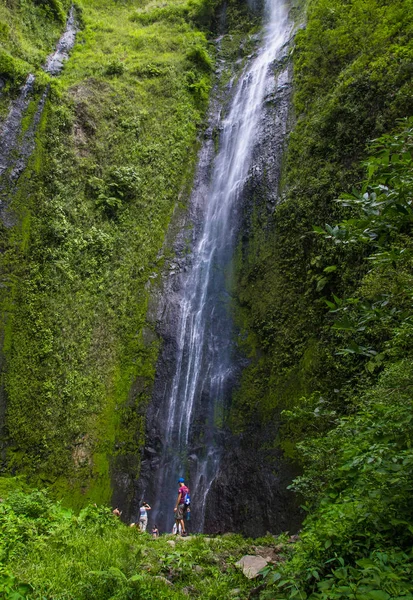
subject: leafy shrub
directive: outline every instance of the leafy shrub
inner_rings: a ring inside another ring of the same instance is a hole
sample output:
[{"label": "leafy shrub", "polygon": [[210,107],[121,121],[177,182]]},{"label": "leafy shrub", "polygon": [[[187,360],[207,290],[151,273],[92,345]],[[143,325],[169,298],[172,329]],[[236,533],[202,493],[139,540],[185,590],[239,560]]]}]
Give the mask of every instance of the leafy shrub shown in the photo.
[{"label": "leafy shrub", "polygon": [[112,512],[108,507],[102,505],[98,505],[88,505],[80,511],[76,521],[80,528],[83,529],[97,528],[99,530],[103,530],[108,527],[116,527],[118,524],[118,520],[114,518]]},{"label": "leafy shrub", "polygon": [[192,62],[198,67],[204,70],[209,71],[211,70],[213,65],[212,60],[205,48],[199,45],[196,45],[189,50],[186,55],[188,59]]},{"label": "leafy shrub", "polygon": [[122,201],[119,197],[113,196],[108,196],[104,193],[100,193],[96,201],[96,206],[100,209],[109,217],[115,217],[119,210],[122,206]]},{"label": "leafy shrub", "polygon": [[65,11],[64,10],[62,4],[60,0],[35,0],[36,3],[46,8],[50,14],[54,16],[58,20],[62,23],[64,23],[66,19]]},{"label": "leafy shrub", "polygon": [[112,194],[124,200],[130,200],[136,197],[139,190],[141,180],[135,167],[126,166],[122,167],[115,167],[109,171],[107,181],[107,187]]},{"label": "leafy shrub", "polygon": [[28,66],[22,61],[18,59],[13,57],[4,50],[0,49],[0,77],[4,79],[8,80],[13,83],[20,85],[24,80],[27,76],[29,72]]},{"label": "leafy shrub", "polygon": [[208,78],[204,77],[199,78],[197,74],[190,70],[186,75],[188,88],[194,96],[197,102],[200,106],[204,105],[207,101],[209,96],[210,86],[210,82]]},{"label": "leafy shrub", "polygon": [[88,181],[88,190],[95,199],[96,206],[103,210],[109,216],[114,217],[124,204],[136,198],[139,192],[141,180],[135,167],[114,167],[108,170],[104,180],[97,177],[91,177]]},{"label": "leafy shrub", "polygon": [[0,21],[0,40],[6,40],[10,34],[10,28],[8,24]]},{"label": "leafy shrub", "polygon": [[23,600],[28,597],[31,592],[33,592],[33,587],[29,584],[19,582],[17,578],[7,569],[0,566],[0,597],[4,600]]},{"label": "leafy shrub", "polygon": [[413,211],[410,200],[413,192],[413,118],[401,122],[399,132],[382,136],[370,145],[371,156],[365,163],[367,176],[361,189],[342,196],[337,202],[352,212],[351,217],[334,226],[314,227],[315,232],[338,246],[354,245],[366,256],[371,269],[361,282],[360,288],[348,299],[335,298],[326,301],[335,319],[333,327],[341,333],[346,345],[340,352],[360,355],[368,358],[367,368],[372,372],[381,366],[391,347],[392,330],[411,322],[409,291],[412,285],[411,268],[413,261],[413,250],[410,238],[413,226]]},{"label": "leafy shrub", "polygon": [[133,73],[138,76],[150,78],[155,77],[159,77],[165,75],[166,71],[164,67],[151,63],[139,66],[134,69]]},{"label": "leafy shrub", "polygon": [[11,492],[8,496],[7,503],[17,515],[24,515],[30,518],[38,518],[47,516],[49,511],[52,506],[52,502],[48,494],[45,490],[39,490],[35,489],[30,493],[26,493],[19,491]]},{"label": "leafy shrub", "polygon": [[123,62],[119,60],[114,60],[107,65],[104,71],[106,75],[111,76],[115,76],[122,75],[125,71],[125,66]]}]

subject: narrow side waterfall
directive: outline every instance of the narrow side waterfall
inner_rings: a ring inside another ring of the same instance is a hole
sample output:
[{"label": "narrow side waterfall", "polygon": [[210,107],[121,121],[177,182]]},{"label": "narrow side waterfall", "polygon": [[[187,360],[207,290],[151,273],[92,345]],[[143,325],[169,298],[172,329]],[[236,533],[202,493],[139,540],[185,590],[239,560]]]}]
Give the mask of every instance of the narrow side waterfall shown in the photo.
[{"label": "narrow side waterfall", "polygon": [[[14,225],[14,220],[7,210],[10,194],[18,179],[25,168],[28,160],[35,147],[35,134],[41,118],[50,87],[46,87],[37,103],[36,111],[32,120],[26,131],[22,135],[22,122],[30,103],[34,98],[35,75],[29,74],[25,83],[21,89],[19,96],[11,103],[9,113],[5,120],[0,127],[0,218],[6,226]],[[53,53],[48,56],[42,69],[51,76],[57,76],[61,71],[75,42],[76,34],[78,30],[75,15],[75,10],[73,5],[69,12],[64,33],[60,38]]]},{"label": "narrow side waterfall", "polygon": [[[246,66],[233,91],[233,97],[226,115],[211,115],[220,132],[219,152],[215,154],[213,140],[207,140],[203,146],[191,202],[195,223],[192,244],[192,252],[180,274],[175,275],[169,291],[168,303],[161,318],[170,322],[161,359],[163,363],[155,383],[154,399],[148,415],[148,441],[142,466],[137,502],[143,498],[152,504],[151,520],[163,530],[172,529],[178,477],[184,476],[192,492],[191,531],[202,531],[210,488],[219,471],[222,458],[224,413],[240,374],[240,360],[237,354],[235,338],[236,334],[230,311],[231,267],[239,230],[242,195],[250,173],[252,159],[258,140],[266,99],[285,83],[282,74],[274,77],[273,63],[285,52],[292,29],[285,0],[266,0],[265,27],[259,49]],[[286,113],[280,127],[285,129]]]}]

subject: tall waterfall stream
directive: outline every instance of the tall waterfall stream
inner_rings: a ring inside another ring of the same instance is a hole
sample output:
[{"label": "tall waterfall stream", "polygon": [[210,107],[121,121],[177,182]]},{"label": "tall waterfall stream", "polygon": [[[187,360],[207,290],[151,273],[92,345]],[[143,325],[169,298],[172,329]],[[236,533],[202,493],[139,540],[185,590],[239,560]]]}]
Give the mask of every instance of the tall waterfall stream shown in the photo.
[{"label": "tall waterfall stream", "polygon": [[[292,27],[284,0],[266,0],[264,29],[259,49],[249,60],[232,92],[232,99],[225,115],[213,108],[211,112],[211,126],[220,130],[219,151],[215,152],[213,139],[207,139],[203,145],[191,199],[191,208],[194,219],[192,251],[180,273],[171,273],[167,301],[161,319],[168,322],[152,402],[148,416],[148,440],[135,502],[145,499],[152,504],[151,518],[163,531],[172,529],[178,477],[184,476],[192,492],[191,531],[203,531],[209,492],[223,461],[223,429],[225,409],[239,377],[242,363],[237,353],[235,340],[236,334],[230,311],[231,265],[239,231],[241,208],[245,186],[250,176],[254,152],[262,135],[265,103],[286,85],[288,79],[287,66],[274,76],[274,64],[285,57]],[[285,107],[272,121],[285,134],[288,111]]]}]

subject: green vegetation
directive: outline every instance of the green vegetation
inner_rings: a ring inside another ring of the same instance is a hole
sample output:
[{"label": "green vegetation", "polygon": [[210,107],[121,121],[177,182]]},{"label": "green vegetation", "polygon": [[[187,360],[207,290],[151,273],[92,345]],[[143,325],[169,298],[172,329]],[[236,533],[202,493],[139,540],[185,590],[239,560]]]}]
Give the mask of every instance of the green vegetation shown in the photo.
[{"label": "green vegetation", "polygon": [[270,436],[303,473],[291,485],[304,501],[307,514],[298,543],[282,567],[266,569],[267,588],[260,598],[384,600],[413,597],[413,559],[412,464],[412,286],[412,124],[411,63],[413,48],[411,2],[378,3],[359,1],[314,0],[308,4],[307,27],[298,33],[295,51],[294,91],[295,122],[284,166],[282,200],[271,216],[267,212],[265,195],[256,194],[251,239],[238,248],[238,305],[235,310],[242,330],[241,344],[252,359],[236,397],[230,417],[234,430],[248,432],[266,441]]},{"label": "green vegetation", "polygon": [[[252,550],[253,542],[236,535],[230,535],[220,538],[208,538],[196,536],[186,539],[170,535],[155,539],[123,524],[105,507],[87,506],[77,515],[58,504],[53,503],[44,491],[32,490],[25,493],[14,489],[0,506],[1,555],[0,596],[8,600],[18,600],[22,598],[59,600],[75,598],[79,600],[128,600],[179,599],[186,596],[209,599],[224,598],[247,598],[254,583],[249,581],[234,564],[244,554]],[[271,547],[275,545],[275,539],[270,537],[254,541]]]},{"label": "green vegetation", "polygon": [[[47,85],[50,89],[37,131],[35,150],[11,197],[8,211],[14,227],[1,226],[1,292],[3,381],[1,402],[6,424],[2,432],[3,466],[8,472],[23,473],[38,485],[48,484],[67,505],[79,508],[89,501],[106,503],[112,495],[111,478],[114,472],[123,477],[125,506],[139,472],[146,408],[151,391],[159,345],[153,323],[147,321],[148,299],[171,255],[164,239],[174,213],[184,210],[192,180],[198,146],[197,135],[202,128],[213,78],[215,47],[209,40],[215,21],[218,3],[211,0],[127,1],[85,0],[74,5],[80,29],[71,55],[60,76],[52,79],[40,70],[63,29],[62,9],[68,10],[69,2],[9,0],[0,9],[0,30],[14,34],[1,37],[1,77],[5,84],[0,102],[4,114],[30,71],[36,75],[37,89],[22,122],[22,133],[29,131]],[[234,0],[226,13],[235,35],[225,35],[221,41],[222,54],[235,59],[246,55],[253,43],[250,37],[240,50],[240,41],[257,29],[259,18]]]},{"label": "green vegetation", "polygon": [[7,97],[1,99],[0,105],[3,111],[7,106],[7,101],[8,93],[15,93],[30,72],[37,73],[59,37],[65,20],[65,14],[71,3],[67,0],[38,0],[8,0],[0,4],[0,77],[5,83],[3,91]]},{"label": "green vegetation", "polygon": [[[271,216],[267,212],[265,190],[256,194],[251,238],[239,251],[237,315],[243,332],[242,343],[249,355],[255,359],[245,373],[242,387],[235,402],[232,417],[234,427],[248,427],[251,411],[257,411],[263,423],[269,423],[282,409],[291,407],[302,397],[319,390],[342,412],[356,386],[368,385],[373,381],[359,357],[348,355],[340,359],[335,355],[339,341],[337,330],[330,330],[331,318],[325,301],[352,295],[368,267],[358,247],[327,244],[325,239],[312,233],[314,227],[338,221],[347,209],[333,201],[343,192],[349,192],[361,180],[367,141],[395,129],[396,119],[410,115],[413,109],[411,92],[412,26],[410,3],[404,0],[389,4],[357,1],[350,3],[312,0],[308,5],[307,27],[297,33],[294,54],[294,99],[295,119],[284,167],[282,201]],[[284,449],[289,445],[287,435],[283,435]]]},{"label": "green vegetation", "polygon": [[[352,206],[352,215],[339,225],[316,231],[339,246],[364,246],[370,267],[352,298],[328,302],[335,320],[333,328],[340,332],[342,346],[338,356],[356,355],[363,359],[369,373],[380,372],[377,383],[352,398],[353,408],[349,416],[339,417],[326,400],[301,403],[298,408],[283,412],[285,418],[299,425],[305,421],[305,438],[298,445],[298,453],[305,468],[303,475],[295,480],[293,488],[305,498],[309,514],[294,555],[281,571],[268,571],[268,579],[276,582],[269,597],[290,598],[297,597],[374,599],[411,598],[413,594],[413,511],[411,501],[413,474],[413,451],[411,445],[413,430],[413,373],[411,364],[412,348],[411,276],[412,257],[410,233],[412,222],[411,196],[413,189],[413,120],[402,123],[400,132],[382,137],[372,145],[372,155],[366,163],[367,178],[361,190],[344,196],[339,203]],[[326,434],[326,423],[334,426]]]},{"label": "green vegetation", "polygon": [[[412,281],[413,103],[413,13],[411,0],[351,0],[309,0],[306,29],[298,31],[294,53],[294,124],[283,169],[282,202],[269,214],[265,189],[254,190],[254,210],[247,218],[251,236],[238,245],[236,317],[241,329],[240,344],[250,360],[228,416],[232,429],[281,450],[302,474],[292,483],[307,512],[298,544],[285,549],[285,562],[266,569],[262,587],[254,589],[232,565],[252,544],[236,535],[208,541],[200,536],[172,547],[164,537],[156,541],[121,524],[103,505],[111,499],[110,473],[122,474],[129,485],[138,476],[146,410],[159,343],[146,315],[150,290],[169,258],[164,237],[176,207],[184,209],[195,162],[198,130],[202,127],[212,81],[215,50],[208,40],[218,3],[207,0],[144,1],[84,0],[76,6],[81,28],[75,49],[61,76],[53,81],[36,137],[36,148],[8,207],[17,224],[1,230],[3,393],[1,407],[5,410],[4,469],[47,484],[68,505],[78,508],[94,501],[77,515],[26,484],[2,477],[0,491],[8,499],[0,504],[1,550],[0,593],[6,598],[171,598],[184,596],[207,598],[248,597],[326,600],[413,600],[412,425],[413,350]],[[62,29],[67,2],[8,0],[0,8],[0,76],[4,82],[2,114],[29,72],[36,72],[40,84],[22,127],[27,131],[48,77],[39,77],[39,69]],[[228,59],[242,58],[253,49],[257,23],[244,4],[231,3],[228,15],[229,35],[222,40],[220,53]],[[230,64],[222,74],[222,87],[238,69]]]},{"label": "green vegetation", "polygon": [[[18,225],[2,231],[2,301],[6,402],[7,468],[51,484],[71,505],[83,505],[88,498],[102,503],[110,499],[110,464],[133,480],[139,473],[139,450],[143,441],[144,416],[153,376],[159,343],[146,319],[150,280],[156,278],[165,261],[164,236],[176,205],[184,205],[197,151],[196,134],[202,123],[210,86],[212,59],[206,33],[214,4],[163,2],[161,14],[158,3],[122,3],[87,0],[76,8],[82,27],[70,59],[60,77],[54,80],[36,136],[36,149],[12,199],[10,210]],[[37,24],[30,37],[25,34],[31,23],[27,15],[32,2],[4,6],[3,24],[14,23],[17,41],[5,49],[31,68],[41,64],[58,34],[56,20],[49,21],[51,3],[37,3],[32,16]],[[137,15],[152,17],[142,25]],[[180,5],[183,16],[176,18],[175,9]]]}]

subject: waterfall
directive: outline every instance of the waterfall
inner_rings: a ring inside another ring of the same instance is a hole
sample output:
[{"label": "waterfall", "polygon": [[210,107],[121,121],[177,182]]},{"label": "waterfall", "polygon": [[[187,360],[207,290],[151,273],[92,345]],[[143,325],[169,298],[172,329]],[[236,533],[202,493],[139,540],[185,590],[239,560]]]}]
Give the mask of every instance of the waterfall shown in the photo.
[{"label": "waterfall", "polygon": [[193,530],[203,531],[205,510],[209,490],[219,470],[223,450],[222,429],[225,408],[239,376],[239,363],[236,359],[235,331],[230,308],[231,266],[238,235],[242,194],[250,172],[252,159],[263,117],[265,101],[284,80],[282,74],[276,80],[272,66],[279,57],[291,35],[291,27],[286,4],[281,0],[267,0],[265,11],[265,26],[260,46],[255,56],[250,58],[235,87],[227,114],[219,120],[220,140],[218,153],[214,154],[212,140],[207,141],[201,151],[199,168],[191,199],[191,205],[196,215],[191,260],[173,287],[165,314],[170,314],[171,325],[163,355],[167,376],[156,379],[153,405],[148,414],[149,438],[156,441],[156,448],[147,447],[142,467],[142,478],[147,480],[141,485],[139,494],[152,504],[152,520],[165,531],[172,527],[174,502],[176,498],[178,477],[184,476],[191,489]]},{"label": "waterfall", "polygon": [[[35,75],[29,74],[25,83],[21,89],[19,95],[12,103],[8,115],[0,128],[0,175],[1,179],[0,186],[0,218],[6,226],[14,225],[14,220],[7,210],[10,194],[18,179],[25,168],[28,160],[35,147],[35,134],[42,115],[49,90],[49,86],[44,90],[38,102],[34,116],[27,130],[22,134],[22,122],[30,103],[33,99],[34,93]],[[73,46],[78,29],[75,18],[75,11],[72,5],[67,20],[65,30],[57,43],[55,51],[47,57],[46,61],[42,68],[47,73],[52,76],[57,76],[61,71],[65,62],[69,57],[69,53]]]}]

